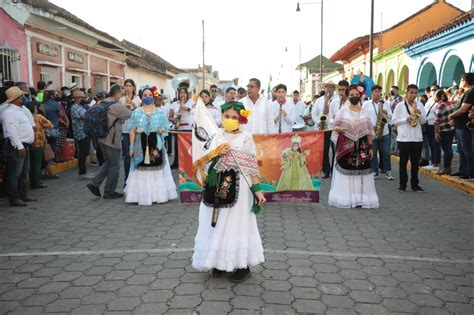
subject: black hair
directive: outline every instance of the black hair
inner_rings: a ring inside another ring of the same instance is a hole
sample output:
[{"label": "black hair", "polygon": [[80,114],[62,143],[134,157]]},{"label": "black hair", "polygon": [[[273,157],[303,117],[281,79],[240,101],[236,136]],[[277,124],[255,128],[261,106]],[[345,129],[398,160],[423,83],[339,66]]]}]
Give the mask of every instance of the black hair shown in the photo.
[{"label": "black hair", "polygon": [[113,84],[110,88],[109,93],[108,93],[110,97],[114,97],[117,93],[119,93],[123,91],[123,87],[121,85],[117,84]]},{"label": "black hair", "polygon": [[462,78],[467,84],[471,86],[474,85],[474,73],[470,72],[471,73],[466,73],[461,76],[461,80]]},{"label": "black hair", "polygon": [[375,85],[371,88],[371,92],[375,91],[373,90],[378,90],[382,91],[382,87],[379,85]]},{"label": "black hair", "polygon": [[350,85],[348,81],[346,80],[342,80],[338,82],[338,86],[343,86],[348,87]]},{"label": "black hair", "polygon": [[40,90],[44,90],[46,87],[46,83],[43,81],[38,81],[37,84],[37,89]]},{"label": "black hair", "polygon": [[31,97],[32,96],[36,96],[37,94],[37,90],[35,88],[31,87],[29,89]]},{"label": "black hair", "polygon": [[65,86],[61,87],[60,91],[61,89],[61,92],[67,90],[69,90],[69,88]]},{"label": "black hair", "polygon": [[407,87],[407,91],[406,89],[407,93],[410,89],[416,89],[417,91],[419,90],[417,85],[413,84],[409,84]]},{"label": "black hair", "polygon": [[187,101],[189,98],[189,93],[186,87],[179,87],[177,91],[178,97],[179,100],[179,95],[182,90],[184,90],[187,96]]},{"label": "black hair", "polygon": [[46,90],[44,93],[44,100],[46,101],[50,99],[53,99],[56,91],[54,90]]},{"label": "black hair", "polygon": [[215,88],[217,89],[218,88],[217,85],[213,84],[211,86],[210,84],[210,89]]},{"label": "black hair", "polygon": [[448,97],[446,93],[443,89],[438,89],[440,90],[436,91],[435,95],[435,99],[439,99],[443,102],[447,102],[448,101]]},{"label": "black hair", "polygon": [[391,86],[391,89],[394,89],[399,90],[399,87],[394,85],[395,86]]},{"label": "black hair", "polygon": [[4,83],[4,87],[7,89],[11,87],[15,86],[15,82],[13,81],[5,81]]},{"label": "black hair", "polygon": [[124,87],[127,83],[131,83],[134,88],[133,92],[133,96],[137,95],[136,94],[136,85],[134,81],[135,80],[128,78],[130,79],[126,79],[124,82]]},{"label": "black hair", "polygon": [[244,88],[240,87],[237,91],[238,94],[242,94],[246,93],[246,90]]},{"label": "black hair", "polygon": [[420,99],[423,98],[427,101],[428,99],[427,95],[424,94],[419,97]]},{"label": "black hair", "polygon": [[233,90],[233,91],[237,92],[235,88],[231,87],[230,87],[226,89],[225,93],[227,94],[231,91]]},{"label": "black hair", "polygon": [[277,91],[280,89],[282,89],[286,92],[285,93],[287,92],[287,88],[286,85],[282,84],[279,84],[274,88],[276,92]]},{"label": "black hair", "polygon": [[206,89],[204,89],[200,91],[199,96],[201,96],[201,94],[205,94],[209,96],[210,97],[211,96],[209,91]]},{"label": "black hair", "polygon": [[293,93],[294,94],[300,94],[298,90],[294,90]]},{"label": "black hair", "polygon": [[424,93],[430,93],[431,92],[431,88],[430,87],[426,87],[424,91],[426,92]]},{"label": "black hair", "polygon": [[139,92],[139,96],[141,100],[142,99],[144,91],[149,90],[152,94],[153,96],[153,91],[151,87],[146,87],[142,88]]},{"label": "black hair", "polygon": [[248,81],[254,82],[256,84],[257,88],[259,88],[260,90],[261,85],[261,81],[258,79],[256,78],[252,78]]},{"label": "black hair", "polygon": [[325,94],[326,94],[324,90],[322,90],[321,92],[320,90],[319,97],[325,96]]},{"label": "black hair", "polygon": [[433,83],[431,87],[434,87],[438,89],[439,91],[440,87],[440,86],[435,83]]}]

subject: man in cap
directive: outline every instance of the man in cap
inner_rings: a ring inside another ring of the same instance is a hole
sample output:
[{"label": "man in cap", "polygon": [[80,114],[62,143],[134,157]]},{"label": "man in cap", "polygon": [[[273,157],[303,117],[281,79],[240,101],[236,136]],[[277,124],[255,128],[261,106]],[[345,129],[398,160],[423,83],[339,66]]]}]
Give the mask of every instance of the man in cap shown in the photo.
[{"label": "man in cap", "polygon": [[239,78],[237,77],[232,80],[233,84],[230,86],[233,87],[236,91],[240,90],[238,89],[241,88],[238,83],[239,83]]},{"label": "man in cap", "polygon": [[86,110],[88,109],[85,103],[85,93],[79,90],[75,90],[73,94],[73,104],[71,108],[71,117],[73,133],[74,138],[77,142],[78,152],[78,156],[79,178],[87,180],[93,178],[93,175],[87,174],[86,163],[87,156],[89,155],[91,142],[89,137],[85,134],[84,130],[85,124],[84,122]]},{"label": "man in cap", "polygon": [[36,200],[27,196],[27,187],[29,168],[29,144],[33,143],[34,139],[34,133],[32,125],[22,109],[24,93],[17,86],[7,89],[6,94],[8,106],[2,113],[2,122],[4,137],[3,151],[6,162],[6,184],[11,206],[23,207],[27,205],[26,203]]}]

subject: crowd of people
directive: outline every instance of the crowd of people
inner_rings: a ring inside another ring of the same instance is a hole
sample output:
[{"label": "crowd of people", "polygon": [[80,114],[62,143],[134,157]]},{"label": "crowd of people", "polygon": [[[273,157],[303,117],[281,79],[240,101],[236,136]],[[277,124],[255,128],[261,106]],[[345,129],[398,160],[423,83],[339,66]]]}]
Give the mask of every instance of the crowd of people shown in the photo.
[{"label": "crowd of people", "polygon": [[[2,187],[8,196],[11,206],[22,207],[36,200],[28,195],[28,189],[46,188],[42,180],[60,177],[51,171],[51,165],[67,159],[68,147],[74,146],[78,163],[78,179],[90,181],[86,186],[93,195],[107,199],[124,198],[125,202],[147,206],[179,198],[171,170],[178,167],[178,148],[176,132],[192,132],[198,96],[217,126],[221,128],[228,143],[209,165],[200,210],[193,265],[198,270],[213,270],[214,276],[233,271],[230,281],[241,282],[250,276],[250,267],[265,261],[255,215],[266,201],[260,186],[253,134],[290,133],[313,130],[325,132],[321,178],[332,178],[328,204],[342,208],[379,208],[375,182],[383,172],[387,180],[395,180],[391,170],[391,153],[399,156],[399,192],[405,192],[408,185],[407,163],[411,164],[410,188],[416,192],[423,192],[418,176],[419,167],[439,168],[438,174],[456,176],[465,179],[474,178],[473,134],[474,130],[474,73],[466,73],[460,79],[460,87],[441,88],[435,84],[422,94],[416,85],[409,84],[403,96],[395,85],[385,96],[381,85],[371,87],[369,99],[363,86],[351,85],[345,80],[325,83],[323,91],[311,101],[304,103],[296,89],[289,98],[285,84],[276,85],[269,96],[264,95],[260,80],[252,77],[244,90],[237,81],[220,96],[216,84],[192,97],[186,85],[178,87],[175,101],[169,104],[154,86],[137,87],[132,79],[125,80],[124,86],[113,84],[108,93],[82,89],[74,85],[56,90],[49,88],[51,83],[38,82],[36,90],[21,82],[6,82],[0,92]],[[459,170],[453,174],[452,166],[454,138],[460,160]],[[87,171],[87,159],[101,166],[95,175]],[[117,191],[121,168],[125,174],[124,193]],[[218,225],[215,213],[217,207],[232,208],[220,216]],[[231,152],[238,152],[237,159]],[[239,219],[240,225],[232,224]]]}]

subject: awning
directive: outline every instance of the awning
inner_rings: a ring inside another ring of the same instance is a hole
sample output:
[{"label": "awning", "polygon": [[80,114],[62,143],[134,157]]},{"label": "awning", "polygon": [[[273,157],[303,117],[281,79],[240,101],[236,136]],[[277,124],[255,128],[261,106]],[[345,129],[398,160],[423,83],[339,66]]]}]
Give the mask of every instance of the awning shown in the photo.
[{"label": "awning", "polygon": [[107,73],[97,72],[92,71],[91,73],[94,75],[103,76],[107,76],[105,77],[109,76]]},{"label": "awning", "polygon": [[110,75],[111,78],[122,79],[124,79],[124,77],[112,75]]},{"label": "awning", "polygon": [[56,67],[62,67],[62,64],[59,64],[47,61],[37,61],[36,63],[39,65],[44,65]]},{"label": "awning", "polygon": [[69,68],[68,66],[67,70],[70,71],[83,72],[87,73],[85,72],[89,72],[87,70],[78,68]]}]

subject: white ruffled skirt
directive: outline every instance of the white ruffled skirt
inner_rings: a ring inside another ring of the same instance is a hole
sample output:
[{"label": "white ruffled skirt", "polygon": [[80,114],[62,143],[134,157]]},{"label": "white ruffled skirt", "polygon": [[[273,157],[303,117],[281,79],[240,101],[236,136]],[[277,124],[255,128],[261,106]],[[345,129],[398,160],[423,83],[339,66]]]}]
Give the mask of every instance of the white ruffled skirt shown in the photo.
[{"label": "white ruffled skirt", "polygon": [[360,206],[363,208],[379,208],[379,201],[375,186],[374,177],[372,173],[365,175],[359,175],[353,176],[341,174],[334,165],[332,176],[331,188],[329,193],[328,204],[340,208],[353,208]]},{"label": "white ruffled skirt", "polygon": [[165,154],[165,165],[160,170],[131,170],[128,177],[124,191],[125,195],[125,202],[130,203],[137,203],[143,206],[149,206],[155,203],[165,203],[170,200],[178,198],[177,189],[172,175],[167,156]]},{"label": "white ruffled skirt", "polygon": [[236,269],[254,266],[264,262],[263,248],[257,224],[256,216],[251,210],[253,203],[253,197],[249,188],[244,180],[240,180],[239,193],[237,203],[231,208],[220,208],[216,226],[211,228],[211,224],[213,208],[207,206],[201,202],[199,212],[199,222],[197,234],[195,240],[194,253],[192,259],[192,265],[196,270],[205,271],[214,268],[225,271],[230,272]]}]

